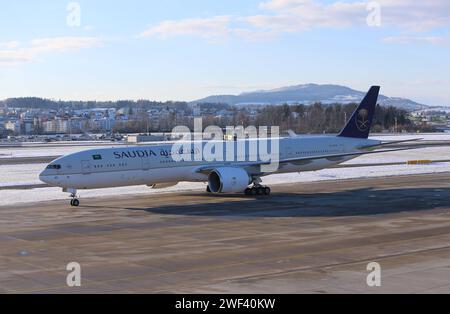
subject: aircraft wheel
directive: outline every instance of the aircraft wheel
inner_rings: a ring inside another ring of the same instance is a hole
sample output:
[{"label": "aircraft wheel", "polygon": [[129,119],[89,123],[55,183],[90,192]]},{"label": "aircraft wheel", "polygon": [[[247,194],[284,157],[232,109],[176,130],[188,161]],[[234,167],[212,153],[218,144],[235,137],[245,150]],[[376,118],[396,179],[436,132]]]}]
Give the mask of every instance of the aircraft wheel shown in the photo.
[{"label": "aircraft wheel", "polygon": [[265,193],[265,188],[263,187],[257,187],[256,189],[257,195],[264,195]]},{"label": "aircraft wheel", "polygon": [[268,196],[271,194],[271,189],[269,187],[265,187],[264,190],[264,194]]},{"label": "aircraft wheel", "polygon": [[246,194],[244,195],[248,195],[246,196],[251,195],[251,190],[253,189],[249,188],[246,188],[244,193]]},{"label": "aircraft wheel", "polygon": [[76,207],[77,207],[81,204],[80,203],[78,199],[75,199],[71,200],[71,206]]},{"label": "aircraft wheel", "polygon": [[250,189],[250,195],[255,196],[257,195],[257,188],[254,187]]}]

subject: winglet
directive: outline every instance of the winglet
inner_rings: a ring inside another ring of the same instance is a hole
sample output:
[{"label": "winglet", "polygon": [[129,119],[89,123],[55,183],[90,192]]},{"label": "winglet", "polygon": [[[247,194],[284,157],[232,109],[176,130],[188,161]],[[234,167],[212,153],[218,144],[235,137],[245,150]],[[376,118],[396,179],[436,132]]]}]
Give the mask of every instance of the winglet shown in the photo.
[{"label": "winglet", "polygon": [[345,127],[338,136],[345,137],[367,139],[369,135],[372,123],[379,94],[380,90],[380,86],[372,86],[369,91],[364,98],[361,103],[355,111]]}]

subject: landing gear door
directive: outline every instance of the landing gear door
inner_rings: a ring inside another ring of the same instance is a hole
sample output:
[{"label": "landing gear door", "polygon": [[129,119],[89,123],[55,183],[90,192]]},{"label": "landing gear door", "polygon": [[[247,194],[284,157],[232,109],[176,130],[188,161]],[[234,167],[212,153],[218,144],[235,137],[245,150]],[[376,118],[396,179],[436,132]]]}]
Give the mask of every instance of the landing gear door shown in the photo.
[{"label": "landing gear door", "polygon": [[81,161],[81,165],[82,173],[85,174],[90,174],[92,171],[92,166],[90,162],[90,161],[83,160],[85,161]]}]

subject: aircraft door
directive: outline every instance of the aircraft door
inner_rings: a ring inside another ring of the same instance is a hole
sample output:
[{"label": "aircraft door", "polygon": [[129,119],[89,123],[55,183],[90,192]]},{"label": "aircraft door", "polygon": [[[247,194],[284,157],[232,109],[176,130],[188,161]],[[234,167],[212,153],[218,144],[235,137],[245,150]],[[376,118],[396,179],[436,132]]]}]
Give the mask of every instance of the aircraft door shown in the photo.
[{"label": "aircraft door", "polygon": [[285,151],[286,155],[286,158],[292,158],[294,157],[292,148],[289,146],[287,146]]},{"label": "aircraft door", "polygon": [[81,165],[82,173],[85,174],[90,174],[92,171],[92,166],[90,162],[90,161],[83,160],[82,162],[81,160]]}]

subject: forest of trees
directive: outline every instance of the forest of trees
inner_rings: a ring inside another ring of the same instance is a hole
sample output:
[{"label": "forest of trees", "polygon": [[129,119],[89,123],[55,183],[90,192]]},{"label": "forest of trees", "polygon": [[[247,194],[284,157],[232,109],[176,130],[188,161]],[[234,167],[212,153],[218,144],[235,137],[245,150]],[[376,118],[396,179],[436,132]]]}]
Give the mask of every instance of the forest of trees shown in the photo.
[{"label": "forest of trees", "polygon": [[[214,124],[223,127],[230,125],[280,126],[280,131],[292,130],[300,134],[331,133],[337,133],[341,130],[356,108],[357,104],[350,104],[344,105],[340,104],[326,105],[320,103],[316,103],[312,105],[297,105],[265,106],[261,110],[255,117],[250,116],[244,112],[238,111],[230,118],[226,119],[217,117],[208,116],[204,117],[204,125]],[[372,128],[372,132],[380,132],[384,131],[399,132],[406,131],[410,132],[421,131],[434,131],[432,127],[418,126],[413,123],[408,117],[408,111],[394,107],[385,107],[377,105]]]},{"label": "forest of trees", "polygon": [[171,102],[173,101],[162,102],[143,100],[132,101],[130,100],[108,101],[67,101],[46,99],[34,97],[26,97],[24,98],[11,98],[0,101],[0,106],[6,106],[11,108],[42,109],[54,109],[52,110],[69,109],[73,110],[82,109],[105,108],[131,108],[139,110],[140,109],[150,109],[156,106],[166,106],[170,108],[185,108],[189,105],[185,102]]},{"label": "forest of trees", "polygon": [[[292,130],[300,134],[308,134],[337,133],[341,130],[356,108],[357,104],[350,104],[344,105],[340,104],[326,105],[318,103],[311,105],[301,105],[262,106],[256,115],[249,114],[247,110],[231,106],[221,105],[216,109],[227,109],[230,115],[218,116],[214,114],[202,114],[204,128],[210,125],[216,125],[222,127],[242,125],[246,127],[252,125],[257,126],[279,126],[281,132]],[[377,105],[372,128],[372,132],[400,132],[404,131],[411,132],[421,131],[426,132],[435,132],[434,128],[429,126],[416,125],[410,119],[407,111],[393,107],[385,107]],[[192,117],[179,117],[173,114],[166,118],[159,119],[158,126],[150,125],[144,111],[134,120],[121,123],[116,126],[115,130],[122,133],[136,133],[149,131],[154,132],[170,132],[176,125],[184,125],[193,130],[194,122]]]},{"label": "forest of trees", "polygon": [[[274,107],[267,107],[257,116],[255,124],[260,125],[268,124],[271,125],[279,125],[281,130],[286,130],[291,129],[299,133],[336,133],[341,130],[356,108],[357,104],[340,105],[342,104],[326,105],[317,103],[309,106],[301,105]],[[408,113],[404,110],[393,107],[384,107],[377,105],[372,128],[372,132],[391,131],[415,131],[417,127],[408,118]]]}]

